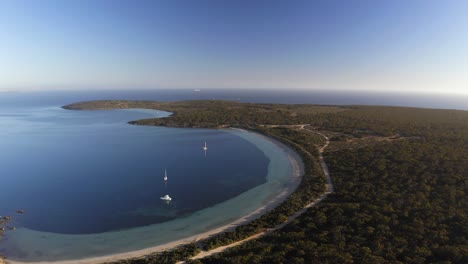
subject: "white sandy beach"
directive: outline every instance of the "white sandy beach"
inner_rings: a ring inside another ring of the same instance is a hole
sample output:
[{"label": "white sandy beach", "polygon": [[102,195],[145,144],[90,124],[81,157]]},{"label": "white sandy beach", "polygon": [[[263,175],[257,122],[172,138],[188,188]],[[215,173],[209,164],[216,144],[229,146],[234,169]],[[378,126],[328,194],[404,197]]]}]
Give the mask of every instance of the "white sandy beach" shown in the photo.
[{"label": "white sandy beach", "polygon": [[[298,154],[288,147],[281,143],[275,140],[256,133],[253,133],[257,136],[262,137],[274,143],[278,147],[282,149],[288,156],[291,167],[290,182],[275,199],[271,199],[261,207],[250,213],[228,224],[191,236],[158,246],[150,247],[143,249],[129,252],[113,254],[103,256],[69,260],[32,262],[24,262],[11,260],[7,260],[7,263],[16,264],[28,263],[59,264],[84,263],[93,264],[132,258],[139,257],[153,253],[168,250],[186,244],[194,242],[231,229],[257,218],[278,205],[282,202],[296,189],[300,182],[304,171],[302,161]],[[243,131],[243,133],[252,133],[254,132]]]}]

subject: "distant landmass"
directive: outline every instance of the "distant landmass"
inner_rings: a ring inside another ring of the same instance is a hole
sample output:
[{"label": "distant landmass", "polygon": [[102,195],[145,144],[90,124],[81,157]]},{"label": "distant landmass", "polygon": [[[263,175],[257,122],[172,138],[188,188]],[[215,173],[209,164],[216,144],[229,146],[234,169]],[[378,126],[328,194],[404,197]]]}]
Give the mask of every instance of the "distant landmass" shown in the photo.
[{"label": "distant landmass", "polygon": [[[468,167],[468,111],[379,106],[330,106],[244,103],[210,100],[170,102],[105,100],[84,102],[67,105],[62,108],[76,110],[93,110],[135,108],[157,109],[173,112],[169,117],[138,120],[129,123],[139,125],[221,128],[230,127],[243,128],[259,132],[282,141],[295,149],[302,157],[305,167],[305,175],[299,188],[284,204],[258,219],[232,231],[167,252],[126,260],[120,263],[170,263],[191,258],[204,250],[207,257],[188,261],[195,263],[431,263],[468,263],[467,239],[468,231],[466,227],[467,218],[465,189]],[[319,150],[325,142],[321,135],[326,136],[330,143],[324,154],[324,160],[328,166],[336,189],[326,199],[308,210],[293,222],[268,235],[253,237],[285,221],[297,211],[325,191],[326,180],[320,168]],[[228,251],[219,250],[215,255],[213,249],[245,239],[242,243]]]}]

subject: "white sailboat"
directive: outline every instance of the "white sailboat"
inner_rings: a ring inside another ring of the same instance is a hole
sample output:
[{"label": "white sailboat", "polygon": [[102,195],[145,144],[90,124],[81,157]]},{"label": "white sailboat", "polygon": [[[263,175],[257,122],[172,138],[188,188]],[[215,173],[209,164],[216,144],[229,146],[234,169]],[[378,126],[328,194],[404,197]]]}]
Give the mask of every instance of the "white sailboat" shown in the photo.
[{"label": "white sailboat", "polygon": [[159,198],[162,200],[167,201],[171,201],[172,199],[169,195],[165,195],[165,196]]},{"label": "white sailboat", "polygon": [[207,148],[207,143],[205,141],[205,144],[203,148],[204,152],[205,151],[209,148]]},{"label": "white sailboat", "polygon": [[[165,201],[168,202],[172,200],[172,198],[168,195],[166,194],[165,196],[161,197],[160,198],[160,199]],[[167,171],[165,168],[165,173],[164,180],[166,189],[167,187],[167,182],[168,178],[167,175]]]}]

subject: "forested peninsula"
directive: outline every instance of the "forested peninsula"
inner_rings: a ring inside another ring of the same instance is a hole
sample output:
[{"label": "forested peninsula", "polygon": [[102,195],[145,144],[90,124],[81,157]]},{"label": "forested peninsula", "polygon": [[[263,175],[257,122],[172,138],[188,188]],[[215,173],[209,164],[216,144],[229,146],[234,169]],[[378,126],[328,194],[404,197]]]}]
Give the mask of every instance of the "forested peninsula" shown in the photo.
[{"label": "forested peninsula", "polygon": [[[468,111],[378,106],[334,106],[243,103],[212,100],[175,102],[115,101],[94,101],[71,104],[62,108],[74,110],[98,110],[140,108],[170,111],[174,114],[165,118],[135,120],[131,124],[175,127],[224,128],[232,127],[248,129],[276,138],[296,150],[303,160],[305,167],[305,174],[299,187],[284,203],[261,217],[232,231],[220,234],[206,240],[184,246],[173,250],[133,259],[123,260],[117,263],[174,263],[181,260],[194,263],[468,263],[466,184],[468,180]],[[280,229],[215,255],[195,260],[188,259],[202,251],[233,243],[276,226],[325,192],[326,179],[320,167],[319,150],[324,145],[324,139],[319,133],[326,135],[331,141],[324,154],[324,158],[329,167],[335,190],[327,198],[308,210],[292,222]]]}]

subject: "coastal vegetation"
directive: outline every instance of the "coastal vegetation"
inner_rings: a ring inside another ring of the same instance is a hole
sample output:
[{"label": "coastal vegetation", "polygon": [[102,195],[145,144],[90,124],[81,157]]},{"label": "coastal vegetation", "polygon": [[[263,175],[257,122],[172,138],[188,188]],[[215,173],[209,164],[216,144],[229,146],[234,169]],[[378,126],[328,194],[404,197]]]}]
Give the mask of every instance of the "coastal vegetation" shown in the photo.
[{"label": "coastal vegetation", "polygon": [[196,245],[192,243],[185,245],[181,246],[169,251],[167,251],[150,254],[139,258],[134,258],[117,261],[111,263],[128,264],[135,264],[158,263],[174,263],[185,260],[199,253],[202,250]]},{"label": "coastal vegetation", "polygon": [[170,263],[187,259],[202,250],[210,249],[237,241],[266,230],[281,222],[325,191],[325,179],[319,165],[317,148],[325,142],[314,131],[325,133],[330,139],[331,143],[324,155],[335,185],[335,192],[322,202],[280,230],[213,256],[192,261],[198,263],[468,263],[467,221],[465,192],[467,179],[468,155],[468,111],[442,110],[396,107],[358,106],[324,106],[239,103],[235,102],[203,100],[178,102],[122,101],[102,101],[84,102],[65,106],[66,109],[83,110],[138,108],[158,109],[173,112],[168,118],[136,120],[129,123],[137,125],[152,125],[178,127],[205,127],[214,128],[237,127],[253,130],[278,139],[296,150],[304,161],[305,174],[299,187],[284,203],[261,217],[234,230],[166,252],[158,253],[140,258],[125,260],[118,263]]}]

